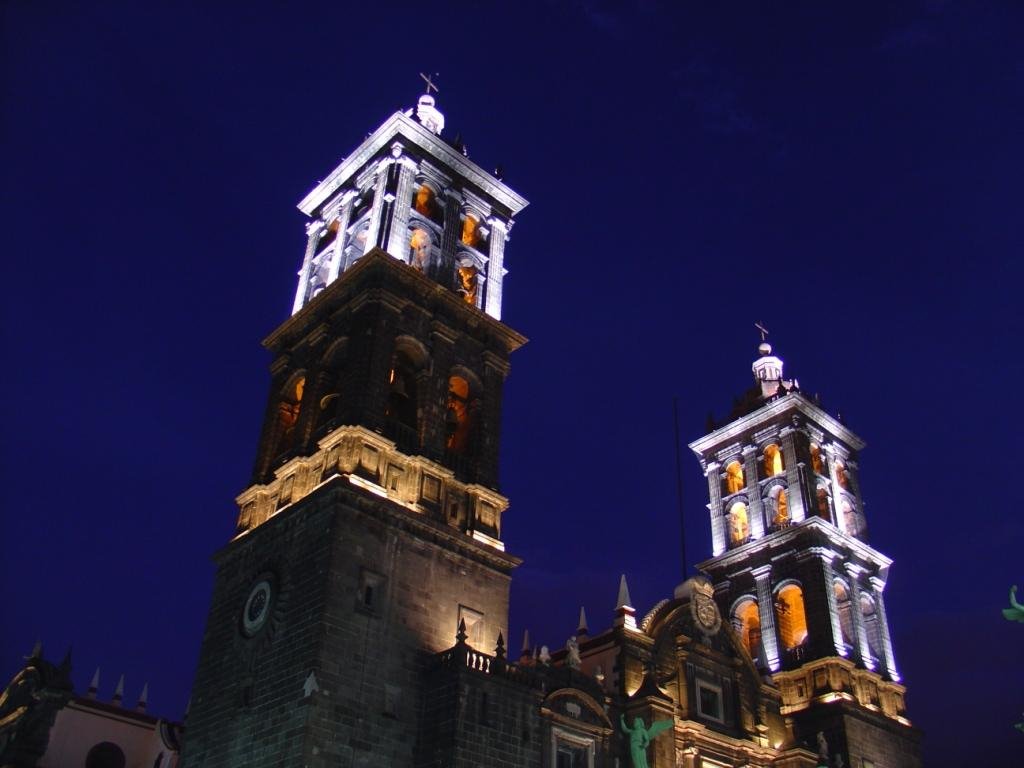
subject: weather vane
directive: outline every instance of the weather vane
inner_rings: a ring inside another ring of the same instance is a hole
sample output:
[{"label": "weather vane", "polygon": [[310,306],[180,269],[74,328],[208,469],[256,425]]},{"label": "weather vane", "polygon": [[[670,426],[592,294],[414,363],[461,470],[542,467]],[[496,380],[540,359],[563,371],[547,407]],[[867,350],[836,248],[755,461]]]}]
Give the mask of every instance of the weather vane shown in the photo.
[{"label": "weather vane", "polygon": [[754,327],[760,332],[761,336],[761,341],[764,342],[769,334],[768,330],[761,321],[754,323]]},{"label": "weather vane", "polygon": [[[435,93],[439,93],[439,89],[427,74],[420,73],[420,77],[426,82],[426,92],[429,96],[431,89],[433,89]],[[435,78],[439,77],[439,73],[434,73],[433,77]]]}]

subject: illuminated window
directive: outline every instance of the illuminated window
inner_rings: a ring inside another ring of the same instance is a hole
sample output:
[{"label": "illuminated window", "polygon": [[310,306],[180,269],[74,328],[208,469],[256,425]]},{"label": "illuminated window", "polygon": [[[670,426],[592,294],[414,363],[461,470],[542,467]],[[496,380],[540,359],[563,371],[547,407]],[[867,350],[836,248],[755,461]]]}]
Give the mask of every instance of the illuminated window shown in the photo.
[{"label": "illuminated window", "polygon": [[734,626],[741,640],[755,663],[759,659],[761,644],[761,628],[759,611],[756,601],[748,597],[739,603],[734,612]]},{"label": "illuminated window", "polygon": [[848,489],[848,476],[844,464],[841,462],[835,462],[835,472],[837,481],[840,487],[844,489]]},{"label": "illuminated window", "polygon": [[822,486],[818,486],[816,490],[816,503],[818,516],[829,521],[831,517],[829,510],[829,498],[826,489]]},{"label": "illuminated window", "polygon": [[470,646],[479,649],[483,647],[484,639],[484,614],[467,606],[459,605],[458,616],[458,620],[456,626],[456,631],[462,622],[465,623],[467,642]]},{"label": "illuminated window", "polygon": [[834,585],[834,593],[841,631],[842,637],[842,642],[851,647],[854,645],[854,635],[852,609],[851,602],[848,591],[842,583],[837,581]]},{"label": "illuminated window", "polygon": [[463,259],[457,269],[458,283],[458,291],[462,296],[464,301],[468,304],[475,306],[477,305],[479,279],[477,267],[467,259]]},{"label": "illuminated window", "polygon": [[766,478],[782,474],[784,470],[782,453],[778,445],[770,444],[765,448],[764,455],[764,470]]},{"label": "illuminated window", "polygon": [[454,453],[465,454],[469,448],[471,432],[471,414],[469,405],[470,395],[470,386],[466,379],[460,376],[454,375],[449,378],[448,396],[446,418],[446,449]]},{"label": "illuminated window", "polygon": [[746,503],[740,502],[736,502],[730,507],[729,520],[730,539],[733,544],[742,544],[749,538],[749,523]]},{"label": "illuminated window", "polygon": [[409,263],[421,272],[425,270],[429,262],[431,246],[432,242],[429,233],[423,229],[418,227],[411,230],[410,238],[410,250]]},{"label": "illuminated window", "polygon": [[725,482],[726,486],[726,493],[729,494],[735,493],[741,490],[745,487],[745,482],[743,468],[739,461],[734,460],[726,466]]},{"label": "illuminated window", "polygon": [[479,223],[476,217],[468,213],[463,220],[463,226],[461,238],[462,243],[474,248],[478,246],[480,240]]},{"label": "illuminated window", "polygon": [[413,204],[413,208],[422,215],[428,218],[433,218],[437,207],[435,195],[434,191],[427,184],[421,184],[414,193]]},{"label": "illuminated window", "polygon": [[773,493],[774,499],[774,514],[772,522],[774,526],[781,527],[786,526],[790,521],[788,509],[788,503],[786,491],[781,487],[776,487]]},{"label": "illuminated window", "polygon": [[824,464],[820,447],[816,444],[812,443],[810,446],[811,464],[814,472],[819,475],[825,475]]},{"label": "illuminated window", "polygon": [[278,404],[277,424],[276,455],[286,452],[295,445],[296,429],[301,409],[301,403],[304,392],[305,377],[300,375],[294,378],[286,387]]},{"label": "illuminated window", "polygon": [[807,638],[807,626],[802,589],[797,584],[788,584],[779,591],[776,596],[776,608],[780,640],[786,650],[791,650],[803,644]]}]

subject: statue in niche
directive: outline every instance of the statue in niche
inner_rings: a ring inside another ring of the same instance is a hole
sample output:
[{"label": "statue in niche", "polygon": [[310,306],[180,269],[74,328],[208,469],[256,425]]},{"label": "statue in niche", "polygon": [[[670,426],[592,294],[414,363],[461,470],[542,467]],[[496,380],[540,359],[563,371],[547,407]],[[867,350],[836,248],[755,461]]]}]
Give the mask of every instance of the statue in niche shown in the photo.
[{"label": "statue in niche", "polygon": [[458,267],[459,291],[466,303],[476,306],[477,302],[478,282],[478,271],[476,267],[471,264],[463,264]]},{"label": "statue in niche", "polygon": [[579,669],[581,662],[579,651],[579,645],[576,636],[573,636],[568,639],[566,646],[567,653],[566,660],[567,665],[572,669]]},{"label": "statue in niche", "polygon": [[1012,585],[1009,593],[1010,607],[1002,610],[1004,617],[1009,621],[1024,623],[1024,605],[1021,605],[1016,599],[1017,585]]},{"label": "statue in niche", "polygon": [[647,755],[647,748],[660,733],[671,728],[675,722],[671,719],[653,722],[649,729],[645,727],[643,719],[639,717],[635,717],[633,727],[628,727],[624,715],[620,715],[620,723],[622,731],[629,737],[629,747],[631,760],[633,768],[648,768]]}]

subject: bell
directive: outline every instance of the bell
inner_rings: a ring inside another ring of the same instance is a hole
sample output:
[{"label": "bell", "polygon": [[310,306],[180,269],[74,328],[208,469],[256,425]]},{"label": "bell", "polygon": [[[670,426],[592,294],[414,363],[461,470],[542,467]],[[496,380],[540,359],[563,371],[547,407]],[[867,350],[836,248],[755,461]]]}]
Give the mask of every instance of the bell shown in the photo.
[{"label": "bell", "polygon": [[403,398],[407,398],[408,396],[405,386],[403,377],[396,375],[391,385],[391,395]]}]

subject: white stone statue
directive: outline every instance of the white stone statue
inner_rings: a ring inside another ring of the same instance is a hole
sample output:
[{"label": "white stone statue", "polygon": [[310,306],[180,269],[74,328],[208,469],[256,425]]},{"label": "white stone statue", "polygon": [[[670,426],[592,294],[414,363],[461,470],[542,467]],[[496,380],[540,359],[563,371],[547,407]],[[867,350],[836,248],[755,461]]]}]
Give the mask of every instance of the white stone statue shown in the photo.
[{"label": "white stone statue", "polygon": [[581,663],[581,659],[579,653],[579,646],[576,636],[573,636],[568,639],[566,646],[567,653],[566,660],[567,665],[573,669],[578,669]]}]

